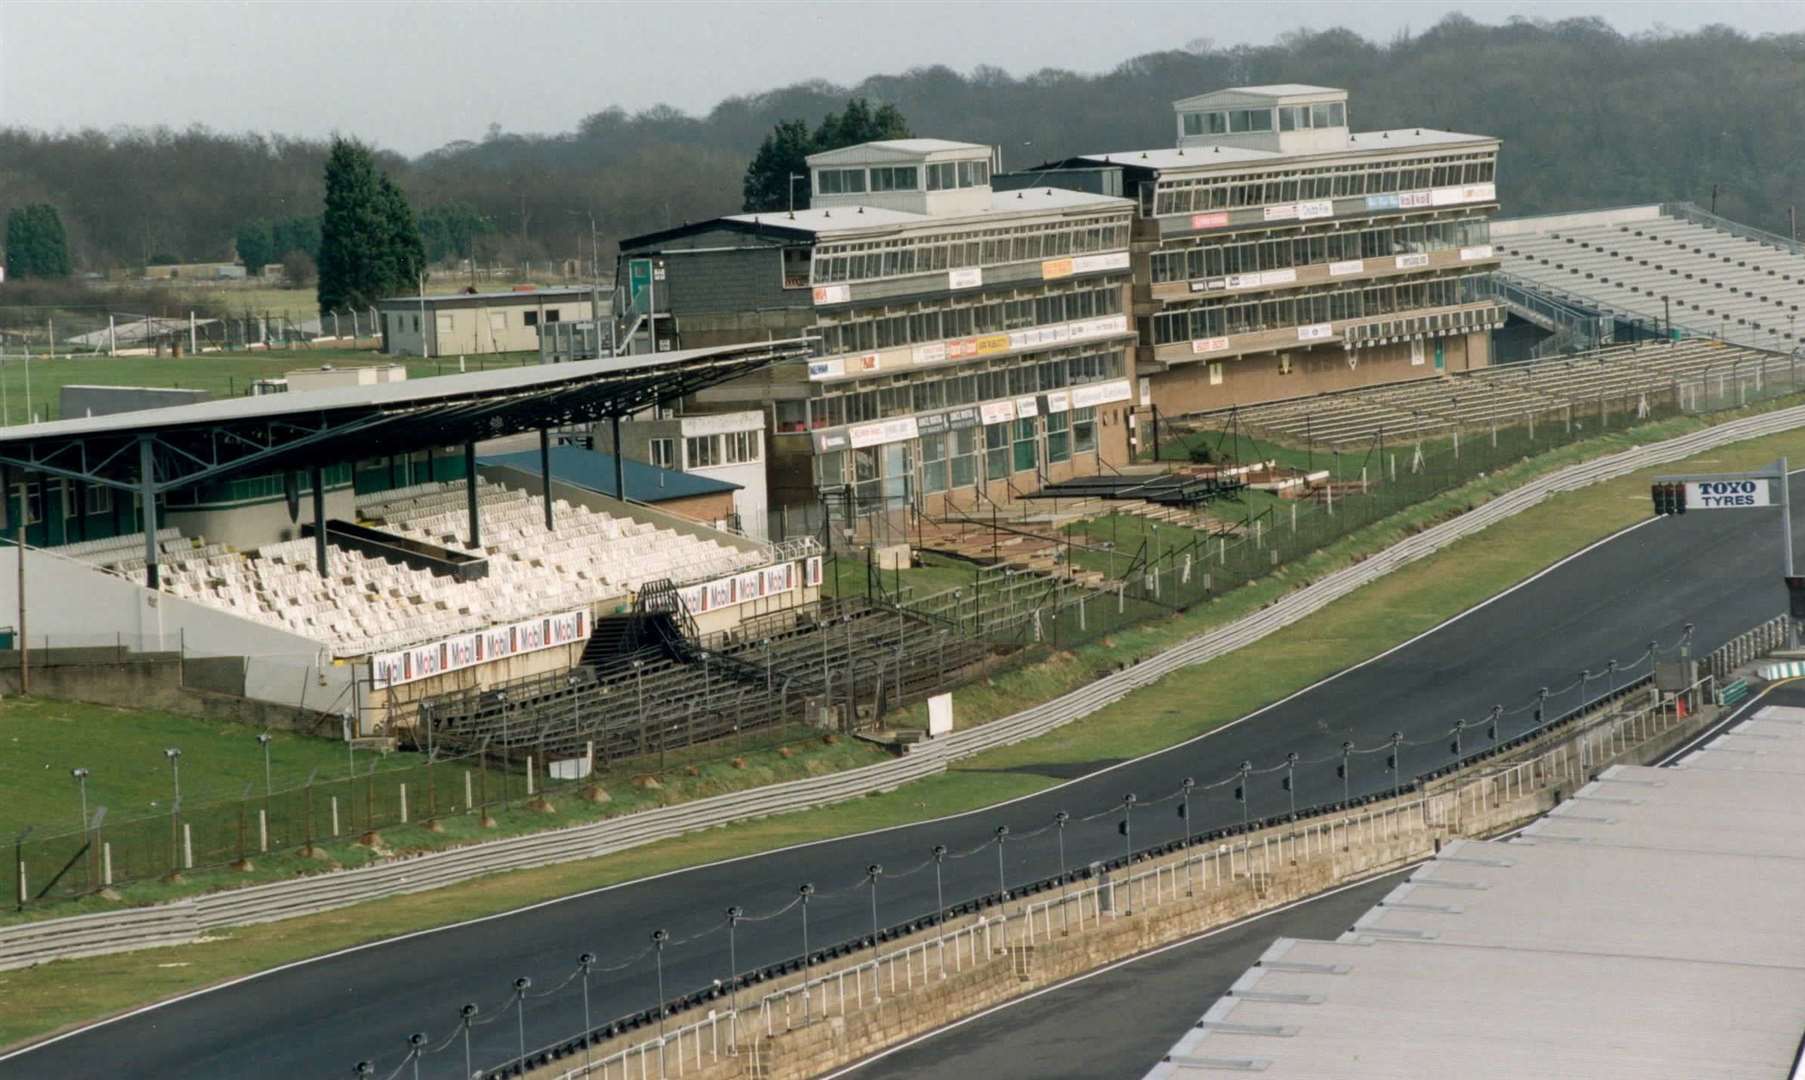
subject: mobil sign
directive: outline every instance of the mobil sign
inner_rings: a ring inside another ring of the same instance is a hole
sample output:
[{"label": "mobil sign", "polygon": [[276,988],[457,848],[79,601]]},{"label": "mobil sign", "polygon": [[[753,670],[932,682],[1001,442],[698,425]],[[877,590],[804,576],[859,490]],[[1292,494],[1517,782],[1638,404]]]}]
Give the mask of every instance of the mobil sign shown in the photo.
[{"label": "mobil sign", "polygon": [[1700,508],[1737,508],[1770,506],[1768,481],[1762,479],[1727,479],[1686,482],[1687,506]]}]

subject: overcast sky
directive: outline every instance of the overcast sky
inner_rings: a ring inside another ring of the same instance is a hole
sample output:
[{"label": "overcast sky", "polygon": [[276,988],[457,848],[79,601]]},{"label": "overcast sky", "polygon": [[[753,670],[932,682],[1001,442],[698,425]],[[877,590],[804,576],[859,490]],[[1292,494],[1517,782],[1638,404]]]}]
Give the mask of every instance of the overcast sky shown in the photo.
[{"label": "overcast sky", "polygon": [[1406,28],[1421,30],[1455,9],[1489,24],[1520,15],[1546,19],[1597,13],[1625,32],[1724,23],[1749,33],[1805,31],[1805,3],[1762,0],[1696,2],[1411,2],[1084,0],[785,3],[654,0],[614,3],[512,2],[183,2],[95,3],[0,0],[0,124],[49,129],[159,124],[311,135],[342,131],[412,155],[460,138],[479,138],[492,121],[511,131],[557,132],[612,104],[634,111],[662,101],[699,114],[726,97],[820,77],[841,84],[917,66],[942,63],[963,72],[985,63],[1019,74],[1048,66],[1095,73],[1133,56],[1206,38],[1217,44],[1264,43],[1288,29],[1344,26],[1381,41]]}]

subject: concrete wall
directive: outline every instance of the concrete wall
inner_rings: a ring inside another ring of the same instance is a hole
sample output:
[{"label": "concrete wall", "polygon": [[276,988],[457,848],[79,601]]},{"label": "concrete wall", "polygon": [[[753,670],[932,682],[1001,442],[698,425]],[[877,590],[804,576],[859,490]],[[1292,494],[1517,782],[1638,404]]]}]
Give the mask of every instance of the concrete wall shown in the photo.
[{"label": "concrete wall", "polygon": [[[243,550],[302,537],[301,523],[312,523],[311,490],[303,480],[298,521],[290,521],[286,499],[195,510],[166,507],[161,524],[180,529],[184,536],[199,537],[213,543],[222,543]],[[355,494],[350,484],[326,491],[325,502],[328,519],[355,520]]]},{"label": "concrete wall", "polygon": [[[180,651],[188,655],[242,657],[245,665],[245,697],[308,711],[337,713],[352,706],[353,666],[334,662],[324,644],[164,593],[154,593],[139,584],[42,550],[26,549],[26,626],[32,648],[64,646],[118,646],[139,651]],[[0,609],[18,621],[17,548],[0,548]]]},{"label": "concrete wall", "polygon": [[[1152,402],[1163,414],[1178,415],[1414,379],[1434,378],[1443,372],[1475,370],[1489,364],[1489,337],[1484,332],[1422,341],[1421,363],[1413,363],[1412,344],[1405,342],[1356,350],[1356,366],[1349,367],[1346,353],[1339,345],[1211,361],[1203,359],[1161,371],[1142,371],[1150,387]],[[1435,348],[1439,342],[1443,351],[1443,371],[1435,367]],[[1214,382],[1214,368],[1220,367],[1220,383]],[[1285,357],[1289,358],[1289,372],[1284,371]]]},{"label": "concrete wall", "polygon": [[[666,267],[665,280],[655,282],[655,308],[660,315],[676,315],[681,332],[684,316],[790,308],[812,313],[812,291],[808,287],[789,289],[783,288],[781,244],[761,240],[749,243],[746,237],[737,235],[711,250],[667,250],[661,253]],[[685,335],[681,348],[697,347],[699,343]],[[623,253],[624,258],[643,257],[635,253]]]},{"label": "concrete wall", "polygon": [[[341,731],[336,717],[242,697],[245,667],[242,657],[187,659],[172,653],[135,653],[113,648],[56,648],[33,653],[30,658],[31,692],[36,696],[132,709],[147,709],[196,718],[278,728],[334,738]],[[0,653],[0,696],[21,693],[19,653]]]}]

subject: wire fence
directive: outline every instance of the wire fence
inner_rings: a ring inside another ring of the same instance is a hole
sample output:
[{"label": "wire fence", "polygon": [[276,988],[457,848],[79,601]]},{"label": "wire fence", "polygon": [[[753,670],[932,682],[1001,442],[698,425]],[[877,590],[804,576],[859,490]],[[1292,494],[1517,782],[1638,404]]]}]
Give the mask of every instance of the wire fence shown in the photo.
[{"label": "wire fence", "polygon": [[[808,881],[762,908],[728,907],[723,918],[681,938],[652,928],[607,967],[587,952],[558,986],[534,994],[530,977],[515,979],[513,995],[489,1010],[467,1004],[461,1020],[442,1036],[417,1035],[405,1057],[368,1075],[398,1076],[435,1053],[455,1053],[474,1016],[511,1026],[511,1050],[487,1066],[465,1056],[463,1076],[512,1077],[578,1054],[590,1060],[565,1075],[675,1075],[737,1041],[753,1015],[768,1033],[810,1022],[838,1002],[882,994],[884,963],[892,981],[928,962],[916,946],[881,949],[922,931],[1001,911],[1006,903],[1088,881],[1093,915],[1119,895],[1124,906],[1146,902],[1146,890],[1174,884],[1163,879],[1107,885],[1108,876],[1150,859],[1218,845],[1269,828],[1377,807],[1471,768],[1500,791],[1554,774],[1518,760],[1547,736],[1584,722],[1587,735],[1575,763],[1582,770],[1666,731],[1712,702],[1714,677],[1709,674],[1672,695],[1653,691],[1656,662],[1688,655],[1692,628],[1667,645],[1651,641],[1636,655],[1581,669],[1569,685],[1541,689],[1511,706],[1497,705],[1487,717],[1455,720],[1444,730],[1402,734],[1308,756],[1293,752],[1200,779],[1187,778],[1174,789],[1056,813],[1032,829],[998,824],[985,839],[958,849],[936,844],[907,866],[848,866],[843,881],[822,886]],[[570,994],[581,980],[584,1027],[548,1042],[530,1037],[524,1003],[537,995]],[[810,939],[809,910],[834,899],[869,902],[870,932],[824,945]],[[598,1024],[590,1013],[591,980],[607,974],[640,987],[650,973],[655,1004]],[[736,945],[746,926],[788,924],[801,951],[774,963],[742,967]],[[707,987],[671,995],[665,983],[666,965],[685,949],[712,956],[725,965]],[[900,920],[882,905],[901,880],[931,874],[935,905]],[[1058,874],[1021,878],[1022,853],[1029,845],[1057,855]],[[1069,857],[1081,836],[1094,854],[1098,834],[1121,836],[1115,855]],[[603,1042],[642,1031],[648,1040],[601,1058],[592,1053]],[[1021,926],[1030,945],[1037,919],[1049,924],[1061,899],[1045,901]],[[671,1016],[702,1005],[715,1010],[709,1018],[682,1027],[666,1026]],[[868,951],[872,959],[817,976],[815,969]],[[989,928],[947,929],[948,941],[977,933],[988,946]],[[1339,796],[1299,804],[1298,791],[1339,791]],[[955,956],[990,951],[974,938],[954,950]],[[749,1016],[744,1006],[757,1000],[760,1011]]]}]

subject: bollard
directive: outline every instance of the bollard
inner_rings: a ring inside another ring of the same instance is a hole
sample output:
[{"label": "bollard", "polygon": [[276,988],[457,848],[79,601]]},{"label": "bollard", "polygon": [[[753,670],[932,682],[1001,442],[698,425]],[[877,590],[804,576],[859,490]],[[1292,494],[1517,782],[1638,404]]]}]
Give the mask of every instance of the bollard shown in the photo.
[{"label": "bollard", "polygon": [[336,796],[330,797],[331,814],[332,836],[337,837],[340,831],[338,803]]},{"label": "bollard", "polygon": [[535,763],[534,756],[529,754],[526,759],[526,794],[530,797],[535,794]]},{"label": "bollard", "polygon": [[113,883],[112,859],[110,842],[102,842],[102,878],[103,886],[110,887]]},{"label": "bollard", "polygon": [[466,770],[464,777],[464,798],[466,811],[472,810],[474,805],[473,794],[473,783],[472,774]]},{"label": "bollard", "polygon": [[404,782],[399,785],[399,798],[400,820],[401,824],[407,824],[409,819],[408,806],[407,786]]},{"label": "bollard", "polygon": [[259,848],[261,852],[267,853],[269,849],[267,818],[267,811],[260,808],[258,812],[259,834]]},{"label": "bollard", "polygon": [[17,877],[18,883],[18,903],[21,911],[29,899],[29,890],[27,880],[27,871],[25,862],[21,860],[17,863],[18,871]]},{"label": "bollard", "polygon": [[192,869],[194,865],[191,826],[187,821],[182,824],[183,844],[183,861],[185,869]]}]

